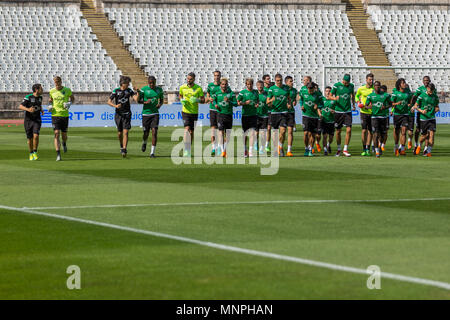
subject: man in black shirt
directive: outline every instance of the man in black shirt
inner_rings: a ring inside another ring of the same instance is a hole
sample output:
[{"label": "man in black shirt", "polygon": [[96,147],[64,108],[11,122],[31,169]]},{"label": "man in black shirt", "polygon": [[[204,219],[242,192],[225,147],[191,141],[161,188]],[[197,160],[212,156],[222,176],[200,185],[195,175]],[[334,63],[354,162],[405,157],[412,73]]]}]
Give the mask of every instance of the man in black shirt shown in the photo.
[{"label": "man in black shirt", "polygon": [[25,111],[24,122],[24,126],[26,134],[30,153],[29,160],[33,161],[38,159],[37,151],[39,142],[39,135],[42,122],[41,117],[44,113],[42,106],[42,97],[43,89],[41,84],[34,84],[32,87],[33,93],[26,96],[19,107],[19,109]]},{"label": "man in black shirt", "polygon": [[128,133],[131,128],[131,117],[132,115],[131,110],[130,99],[138,93],[129,88],[131,80],[130,78],[125,76],[121,76],[120,81],[120,87],[113,90],[108,101],[109,105],[115,108],[115,122],[117,127],[122,157],[126,157],[127,153]]}]

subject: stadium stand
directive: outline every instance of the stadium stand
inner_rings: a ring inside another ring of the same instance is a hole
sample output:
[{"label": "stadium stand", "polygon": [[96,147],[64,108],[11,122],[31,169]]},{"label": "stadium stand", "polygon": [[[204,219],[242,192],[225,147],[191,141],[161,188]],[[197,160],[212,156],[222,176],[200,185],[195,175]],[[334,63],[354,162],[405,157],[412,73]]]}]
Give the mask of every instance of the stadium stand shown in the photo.
[{"label": "stadium stand", "polygon": [[[320,68],[324,64],[343,65],[347,64],[366,65],[355,38],[352,34],[344,6],[337,6],[283,9],[254,8],[246,7],[232,8],[212,6],[206,8],[165,6],[165,7],[113,7],[104,8],[110,20],[115,23],[115,28],[148,73],[154,74],[166,90],[177,90],[178,86],[185,81],[185,75],[191,71],[196,72],[200,84],[204,86],[211,80],[213,71],[218,69],[229,78],[232,87],[237,90],[244,87],[244,78],[251,76],[259,79],[263,73],[274,74],[280,71],[283,75],[292,74],[298,83],[303,75],[310,75],[319,82],[322,77]],[[356,75],[355,82],[363,81],[364,74]],[[337,73],[331,81],[338,81]]]},{"label": "stadium stand", "polygon": [[[426,66],[441,67],[450,67],[450,10],[433,10],[428,7],[416,8],[418,7],[383,7],[369,5],[367,11],[371,14],[375,29],[379,31],[378,35],[381,42],[384,46],[390,62],[394,66],[409,66],[422,67]],[[430,75],[433,82],[437,84],[439,91],[450,92],[450,69],[442,70],[396,69],[398,76],[403,77],[410,83],[418,83],[425,72]]]},{"label": "stadium stand", "polygon": [[41,82],[47,90],[53,85],[52,80],[53,75],[62,75],[64,83],[74,91],[87,91],[96,92],[109,91],[113,83],[117,83],[120,73],[118,69],[89,28],[79,9],[79,5],[71,4],[55,6],[44,6],[40,5],[28,6],[22,6],[12,3],[1,3],[0,8],[0,59],[0,77],[5,80],[0,83],[0,91],[13,92],[29,92],[32,83]]}]

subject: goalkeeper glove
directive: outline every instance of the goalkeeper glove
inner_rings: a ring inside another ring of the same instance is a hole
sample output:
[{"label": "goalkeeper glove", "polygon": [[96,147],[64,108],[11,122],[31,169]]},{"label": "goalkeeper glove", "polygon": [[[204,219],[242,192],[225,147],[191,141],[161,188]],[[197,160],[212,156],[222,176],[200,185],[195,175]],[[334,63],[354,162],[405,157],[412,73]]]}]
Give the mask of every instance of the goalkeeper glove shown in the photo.
[{"label": "goalkeeper glove", "polygon": [[64,108],[67,110],[69,110],[71,105],[71,102],[67,102],[65,103],[64,104]]}]

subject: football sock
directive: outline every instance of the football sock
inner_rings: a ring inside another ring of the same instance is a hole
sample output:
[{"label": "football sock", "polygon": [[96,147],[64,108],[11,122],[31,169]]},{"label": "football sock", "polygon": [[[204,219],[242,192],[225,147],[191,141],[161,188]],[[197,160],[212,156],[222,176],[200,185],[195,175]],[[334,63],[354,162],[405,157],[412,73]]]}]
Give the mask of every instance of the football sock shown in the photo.
[{"label": "football sock", "polygon": [[152,145],[151,150],[151,154],[154,154],[154,152],[156,148],[157,147]]},{"label": "football sock", "polygon": [[337,145],[337,150],[340,151],[341,151],[341,145],[339,145],[341,144]]},{"label": "football sock", "polygon": [[344,151],[347,151],[348,149],[348,145],[344,145]]}]

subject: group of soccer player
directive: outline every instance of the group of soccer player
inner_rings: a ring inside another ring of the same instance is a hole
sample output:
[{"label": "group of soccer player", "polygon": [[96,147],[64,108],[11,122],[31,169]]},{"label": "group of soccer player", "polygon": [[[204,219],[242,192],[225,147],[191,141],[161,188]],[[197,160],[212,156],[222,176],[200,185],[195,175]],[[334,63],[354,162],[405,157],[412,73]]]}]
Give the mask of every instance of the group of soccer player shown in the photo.
[{"label": "group of soccer player", "polygon": [[[227,156],[227,148],[233,123],[233,108],[242,106],[242,128],[244,132],[244,157],[253,157],[257,154],[271,153],[271,140],[274,147],[273,155],[293,157],[292,147],[296,130],[295,109],[298,103],[302,112],[303,140],[305,148],[304,156],[313,157],[315,152],[321,152],[321,138],[324,155],[332,153],[331,146],[335,133],[337,148],[335,156],[351,156],[348,150],[352,129],[352,111],[359,107],[361,116],[363,156],[371,156],[373,151],[378,158],[385,150],[390,114],[394,119],[395,156],[406,155],[406,147],[411,150],[413,135],[415,139],[414,154],[419,155],[425,142],[424,156],[431,156],[436,128],[435,113],[439,111],[439,98],[429,76],[423,77],[423,85],[413,93],[403,78],[398,79],[392,94],[371,74],[366,75],[366,84],[360,87],[355,94],[354,85],[349,74],[345,74],[342,79],[331,87],[326,87],[323,94],[310,76],[305,76],[300,90],[295,89],[293,77],[276,74],[272,83],[270,75],[265,75],[255,83],[253,78],[245,79],[245,88],[236,95],[230,87],[228,79],[223,77],[220,71],[214,71],[214,81],[208,85],[205,96],[203,89],[195,81],[195,73],[188,73],[185,84],[179,89],[184,129],[184,156],[191,157],[191,143],[198,115],[199,103],[209,103],[209,117],[211,129],[211,156]],[[141,150],[145,153],[150,132],[152,136],[150,157],[155,158],[159,120],[159,112],[164,100],[164,91],[156,85],[155,76],[148,77],[148,85],[136,90],[130,88],[131,81],[129,77],[121,76],[118,88],[113,89],[107,104],[115,109],[115,119],[122,158],[127,156],[128,135],[131,128],[131,99],[143,105],[142,116],[143,139]],[[75,99],[71,90],[63,85],[60,77],[56,75],[54,79],[55,87],[50,90],[49,111],[52,115],[52,124],[54,132],[54,144],[57,155],[56,161],[61,161],[60,135],[62,139],[63,152],[67,152],[67,135],[69,120],[69,110]],[[43,87],[39,83],[32,86],[33,93],[25,97],[19,108],[25,111],[24,125],[30,153],[29,160],[38,160],[37,154],[41,124]],[[344,145],[342,150],[342,131],[345,127]],[[287,153],[284,148],[287,132]]]}]

